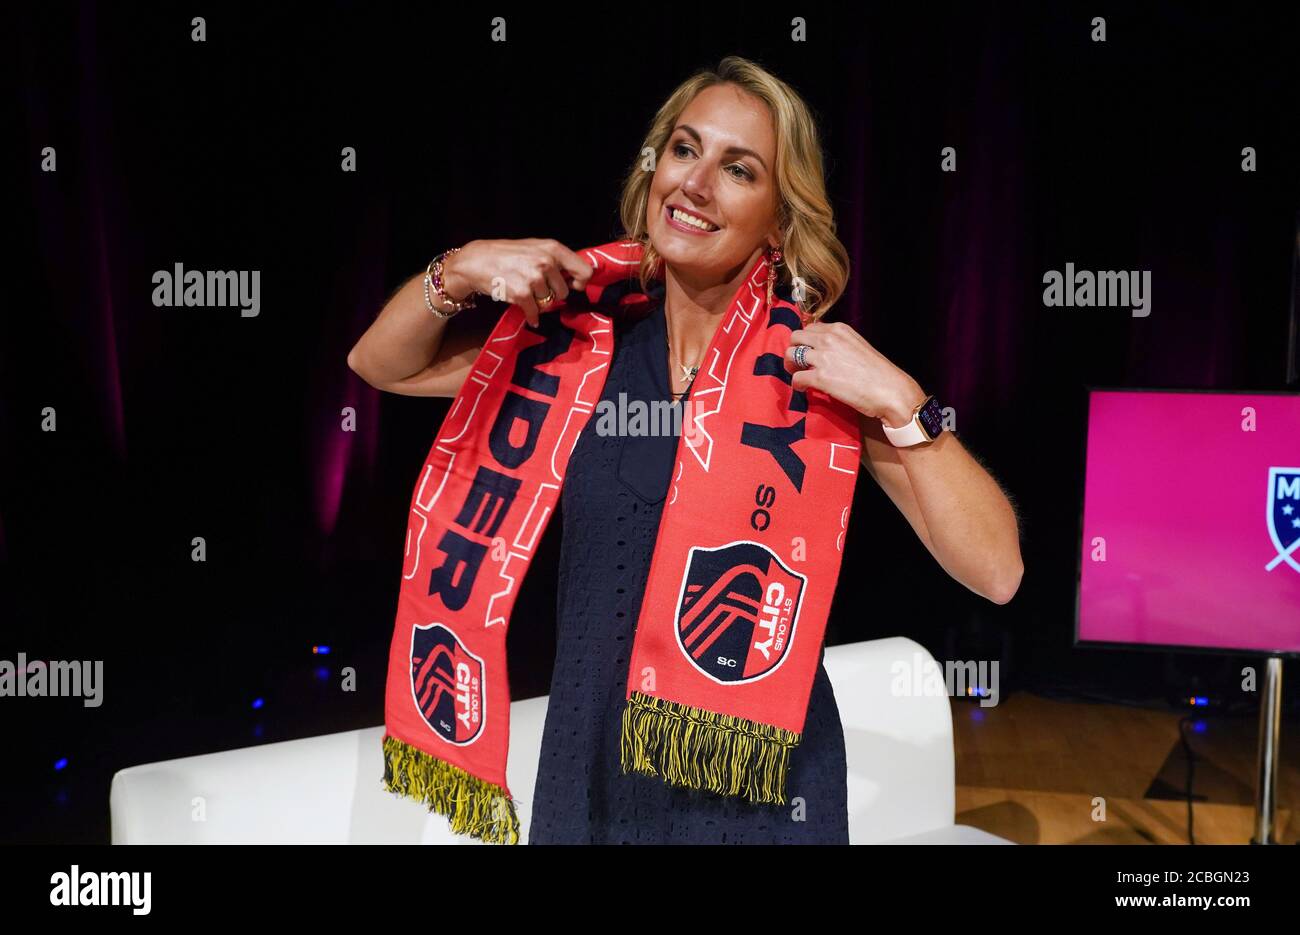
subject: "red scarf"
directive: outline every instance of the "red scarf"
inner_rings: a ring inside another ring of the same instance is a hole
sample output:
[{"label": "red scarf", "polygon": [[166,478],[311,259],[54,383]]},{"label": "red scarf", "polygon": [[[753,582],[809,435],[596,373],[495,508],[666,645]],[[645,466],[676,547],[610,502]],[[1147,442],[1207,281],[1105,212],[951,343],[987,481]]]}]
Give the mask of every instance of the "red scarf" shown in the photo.
[{"label": "red scarf", "polygon": [[[622,725],[621,767],[684,786],[766,803],[784,803],[789,754],[800,740],[838,574],[862,444],[856,411],[818,390],[793,391],[783,361],[790,334],[806,320],[797,306],[772,290],[766,254],[751,269],[718,327],[692,387],[636,629]],[[492,842],[518,843],[520,825],[506,780],[510,701],[505,645],[513,604],[560,494],[570,454],[601,396],[614,348],[612,314],[621,306],[648,307],[636,277],[643,249],[637,242],[615,242],[580,252],[595,269],[591,280],[530,328],[517,304],[505,309],[440,427],[413,491],[386,690],[385,787],[450,817],[452,830]]]}]

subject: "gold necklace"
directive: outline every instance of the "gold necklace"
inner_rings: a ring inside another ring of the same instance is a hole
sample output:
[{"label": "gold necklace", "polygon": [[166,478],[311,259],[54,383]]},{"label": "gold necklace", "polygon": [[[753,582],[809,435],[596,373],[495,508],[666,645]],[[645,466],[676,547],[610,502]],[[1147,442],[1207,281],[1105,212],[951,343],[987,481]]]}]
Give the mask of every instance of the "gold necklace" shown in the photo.
[{"label": "gold necklace", "polygon": [[689,391],[689,387],[699,370],[699,365],[689,366],[681,363],[672,346],[670,323],[665,304],[664,312],[665,316],[666,336],[670,356],[683,371],[683,379],[687,384],[687,389],[680,392],[674,391],[670,388],[670,393],[675,396],[683,396]]}]

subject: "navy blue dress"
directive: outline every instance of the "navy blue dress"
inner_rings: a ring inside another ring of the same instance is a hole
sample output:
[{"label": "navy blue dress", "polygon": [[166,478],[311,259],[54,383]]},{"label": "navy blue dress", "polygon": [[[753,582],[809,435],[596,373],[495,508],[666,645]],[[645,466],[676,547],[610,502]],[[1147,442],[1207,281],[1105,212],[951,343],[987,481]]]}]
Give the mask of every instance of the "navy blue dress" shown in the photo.
[{"label": "navy blue dress", "polygon": [[[756,804],[710,792],[669,786],[660,777],[621,773],[620,733],[631,649],[659,522],[674,465],[678,435],[599,435],[596,411],[581,434],[569,464],[561,496],[562,533],[557,608],[557,649],[527,843],[738,844],[848,843],[847,776],[843,728],[822,655],[812,690],[803,739],[791,754],[785,805]],[[648,316],[632,322],[616,320],[615,352],[602,397],[617,406],[619,394],[648,401],[670,399],[666,334],[662,300]],[[796,811],[795,797],[803,798],[802,811]]]}]

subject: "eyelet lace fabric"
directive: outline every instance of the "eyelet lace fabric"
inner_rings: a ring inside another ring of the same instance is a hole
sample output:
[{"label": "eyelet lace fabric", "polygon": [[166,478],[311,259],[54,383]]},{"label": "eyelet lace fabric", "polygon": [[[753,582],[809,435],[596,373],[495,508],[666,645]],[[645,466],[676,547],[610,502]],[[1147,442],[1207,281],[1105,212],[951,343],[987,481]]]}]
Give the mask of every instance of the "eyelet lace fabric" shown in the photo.
[{"label": "eyelet lace fabric", "polygon": [[[714,793],[668,786],[660,777],[621,773],[619,749],[620,728],[635,628],[677,448],[678,435],[600,435],[597,428],[598,409],[581,434],[569,464],[560,501],[562,528],[557,608],[557,648],[528,837],[528,843],[617,844],[753,844],[848,843],[847,778],[843,728],[829,678],[821,662],[815,678],[802,742],[792,752],[785,805],[761,805]],[[660,300],[646,317],[634,322],[616,322],[615,351],[602,396],[616,407],[622,392],[627,400],[669,400],[668,367],[663,306]]]}]

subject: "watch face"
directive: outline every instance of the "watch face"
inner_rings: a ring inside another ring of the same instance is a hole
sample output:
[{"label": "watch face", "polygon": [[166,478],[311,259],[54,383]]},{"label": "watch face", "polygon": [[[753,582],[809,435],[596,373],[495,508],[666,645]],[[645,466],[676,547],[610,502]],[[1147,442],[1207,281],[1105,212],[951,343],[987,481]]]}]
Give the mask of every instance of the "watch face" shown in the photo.
[{"label": "watch face", "polygon": [[923,429],[931,439],[937,438],[943,428],[942,410],[933,396],[921,408],[917,415]]}]

